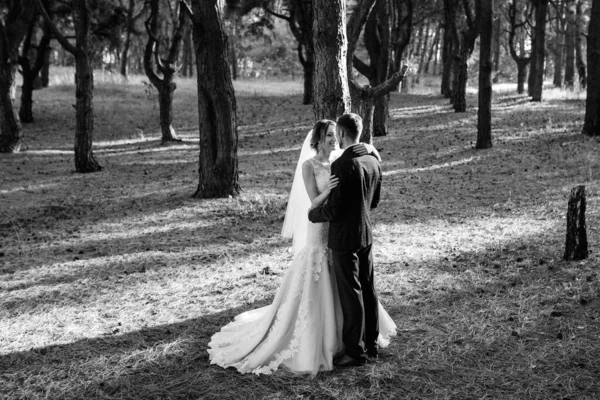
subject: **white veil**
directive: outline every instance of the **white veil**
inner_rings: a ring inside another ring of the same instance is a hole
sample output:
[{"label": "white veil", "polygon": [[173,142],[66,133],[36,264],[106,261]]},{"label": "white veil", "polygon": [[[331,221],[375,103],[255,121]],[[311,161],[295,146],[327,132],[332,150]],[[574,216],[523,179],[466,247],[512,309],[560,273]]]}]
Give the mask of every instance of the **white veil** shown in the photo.
[{"label": "white veil", "polygon": [[295,256],[306,244],[308,222],[308,211],[311,205],[310,199],[304,184],[302,173],[302,166],[304,162],[316,154],[315,150],[311,148],[310,143],[312,133],[312,129],[306,137],[302,147],[296,168],[290,193],[281,234],[284,238],[293,238],[293,252]]}]

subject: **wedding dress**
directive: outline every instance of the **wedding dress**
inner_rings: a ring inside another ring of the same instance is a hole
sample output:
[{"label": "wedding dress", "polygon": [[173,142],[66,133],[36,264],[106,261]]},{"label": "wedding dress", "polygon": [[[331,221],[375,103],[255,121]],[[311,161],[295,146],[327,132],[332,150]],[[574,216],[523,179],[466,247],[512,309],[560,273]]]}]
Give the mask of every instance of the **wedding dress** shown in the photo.
[{"label": "wedding dress", "polygon": [[[342,334],[342,314],[336,285],[329,266],[329,251],[327,245],[329,223],[307,223],[305,241],[301,250],[296,252],[271,305],[242,313],[212,337],[208,351],[211,363],[225,368],[233,367],[242,373],[269,374],[281,366],[295,373],[315,375],[320,371],[332,370],[334,356],[343,352]],[[379,347],[387,347],[390,337],[396,333],[396,325],[379,303]],[[320,193],[326,188],[330,174],[330,166],[311,157],[318,189]],[[304,213],[306,220],[308,208]]]}]

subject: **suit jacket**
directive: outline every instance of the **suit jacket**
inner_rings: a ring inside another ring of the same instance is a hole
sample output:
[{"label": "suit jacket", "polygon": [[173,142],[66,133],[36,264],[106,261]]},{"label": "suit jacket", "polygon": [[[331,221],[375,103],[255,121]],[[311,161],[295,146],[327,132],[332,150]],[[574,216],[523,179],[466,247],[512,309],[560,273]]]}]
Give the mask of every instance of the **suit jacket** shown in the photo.
[{"label": "suit jacket", "polygon": [[314,222],[330,222],[328,238],[328,245],[330,249],[354,251],[372,244],[372,226],[370,210],[378,205],[380,197],[382,175],[379,162],[374,155],[369,154],[365,146],[361,143],[348,147],[338,159],[332,163],[331,174],[339,178],[339,185],[332,190],[326,203],[309,211],[309,221]]}]

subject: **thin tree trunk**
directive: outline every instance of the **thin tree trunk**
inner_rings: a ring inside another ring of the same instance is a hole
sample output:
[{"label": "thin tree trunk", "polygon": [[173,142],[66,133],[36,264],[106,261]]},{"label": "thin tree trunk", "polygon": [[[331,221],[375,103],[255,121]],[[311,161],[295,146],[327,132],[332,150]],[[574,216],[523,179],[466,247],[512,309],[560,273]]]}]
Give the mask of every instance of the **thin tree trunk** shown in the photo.
[{"label": "thin tree trunk", "polygon": [[131,43],[131,33],[133,21],[133,17],[135,4],[135,0],[129,0],[127,12],[125,31],[125,38],[123,46],[123,50],[121,55],[120,66],[120,72],[123,77],[127,77],[128,73],[129,51]]},{"label": "thin tree trunk", "polygon": [[231,67],[231,74],[233,80],[237,80],[239,75],[238,70],[238,65],[236,49],[237,35],[236,29],[237,27],[237,19],[234,15],[231,22],[231,34],[229,37],[229,47],[228,45],[229,53],[229,60]]},{"label": "thin tree trunk", "polygon": [[557,17],[556,20],[556,27],[555,25],[556,33],[554,39],[554,75],[553,82],[554,86],[558,87],[562,87],[563,83],[563,76],[564,54],[564,39],[565,35],[562,33],[561,22],[561,18]]},{"label": "thin tree trunk", "polygon": [[41,78],[41,86],[46,89],[49,85],[50,79],[49,80],[50,70],[50,61],[51,49],[48,45],[44,50],[44,58],[40,76]]},{"label": "thin tree trunk", "polygon": [[350,94],[348,84],[347,61],[346,10],[346,0],[313,0],[314,19],[313,28],[313,37],[315,64],[313,110],[315,119],[319,120],[325,118],[334,120],[339,116],[350,111]]},{"label": "thin tree trunk", "polygon": [[493,55],[493,83],[498,83],[499,79],[500,71],[500,61],[501,49],[502,27],[502,19],[498,16],[494,19],[493,40],[493,44],[494,48]]},{"label": "thin tree trunk", "polygon": [[390,99],[389,93],[375,100],[374,104],[373,123],[373,136],[377,137],[386,136],[387,134],[387,125],[389,114],[389,97]]},{"label": "thin tree trunk", "polygon": [[566,46],[565,74],[564,81],[565,86],[569,89],[573,89],[575,77],[575,48],[576,42],[575,9],[573,1],[571,1],[567,6],[567,26],[565,38]]},{"label": "thin tree trunk", "polygon": [[585,216],[586,208],[586,199],[585,186],[581,185],[571,189],[570,197],[568,201],[567,224],[565,251],[562,259],[568,261],[573,260],[582,260],[588,258],[589,253],[586,226],[586,220]]},{"label": "thin tree trunk", "polygon": [[493,17],[493,0],[480,0],[480,35],[481,33],[480,44],[479,79],[478,110],[477,137],[476,149],[486,149],[492,147],[491,121],[492,85],[492,78],[491,78],[493,66],[491,50],[492,41]]},{"label": "thin tree trunk", "polygon": [[583,19],[584,17],[582,7],[582,0],[576,0],[576,30],[575,34],[576,64],[579,77],[580,88],[585,88],[586,84],[586,65],[584,59],[583,38],[584,24]]},{"label": "thin tree trunk", "polygon": [[[430,48],[424,67],[424,72],[425,74],[429,73],[429,67],[433,57],[435,51],[437,54],[437,51],[439,40],[441,28],[441,24],[438,24],[431,47]],[[432,73],[435,74],[435,65]]]},{"label": "thin tree trunk", "polygon": [[199,184],[194,196],[198,198],[209,198],[233,196],[239,193],[237,148],[238,144],[236,109],[236,101],[227,57],[228,51],[227,36],[217,0],[196,0],[192,2],[193,12],[193,26],[197,73],[200,145],[199,166]]},{"label": "thin tree trunk", "polygon": [[587,49],[587,63],[588,67],[587,86],[586,111],[582,133],[591,136],[600,136],[600,1],[594,1],[592,4],[590,21],[588,26]]},{"label": "thin tree trunk", "polygon": [[525,82],[527,78],[527,67],[529,63],[529,60],[525,61],[518,61],[517,64],[517,93],[522,95],[525,91]]},{"label": "thin tree trunk", "polygon": [[451,98],[453,91],[452,83],[453,83],[454,70],[455,62],[454,57],[457,52],[456,48],[459,44],[457,39],[458,37],[456,25],[456,11],[458,7],[458,0],[444,0],[444,30],[442,52],[442,62],[443,64],[441,86],[441,94],[447,98]]},{"label": "thin tree trunk", "polygon": [[536,13],[535,40],[535,53],[535,58],[534,62],[535,68],[535,73],[533,76],[533,80],[532,101],[541,101],[542,97],[544,77],[545,49],[545,28],[548,4],[548,0],[535,0],[537,4]]},{"label": "thin tree trunk", "polygon": [[165,73],[158,89],[158,95],[161,131],[161,136],[162,142],[181,141],[172,125],[173,115],[172,111],[173,95],[177,85],[173,81],[173,74],[167,75]]}]

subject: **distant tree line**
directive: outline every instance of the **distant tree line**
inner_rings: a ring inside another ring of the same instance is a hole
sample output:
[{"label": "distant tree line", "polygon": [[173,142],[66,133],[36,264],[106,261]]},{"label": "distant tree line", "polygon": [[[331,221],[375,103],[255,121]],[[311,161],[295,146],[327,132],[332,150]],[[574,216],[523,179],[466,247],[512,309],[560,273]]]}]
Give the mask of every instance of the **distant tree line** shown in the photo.
[{"label": "distant tree line", "polygon": [[[439,92],[451,102],[456,112],[466,112],[466,90],[469,80],[479,87],[477,148],[491,148],[491,90],[493,82],[516,81],[518,93],[526,93],[534,101],[542,101],[543,83],[551,78],[556,87],[587,89],[586,115],[583,132],[589,135],[600,135],[600,63],[599,0],[339,0],[15,0],[0,2],[0,153],[19,152],[23,137],[21,124],[34,122],[33,91],[48,86],[51,65],[71,65],[75,67],[76,126],[75,133],[75,164],[77,172],[92,172],[102,169],[93,154],[93,70],[102,68],[124,76],[143,73],[157,90],[162,142],[180,140],[172,125],[172,101],[176,90],[175,75],[193,77],[197,80],[200,141],[200,179],[196,195],[203,198],[237,194],[237,120],[232,80],[270,76],[301,77],[304,81],[303,104],[312,104],[316,119],[351,110],[362,114],[365,120],[364,142],[387,134],[388,102],[391,91],[409,91],[412,84],[430,75],[440,75]],[[14,110],[17,72],[22,75],[20,110]]]}]

